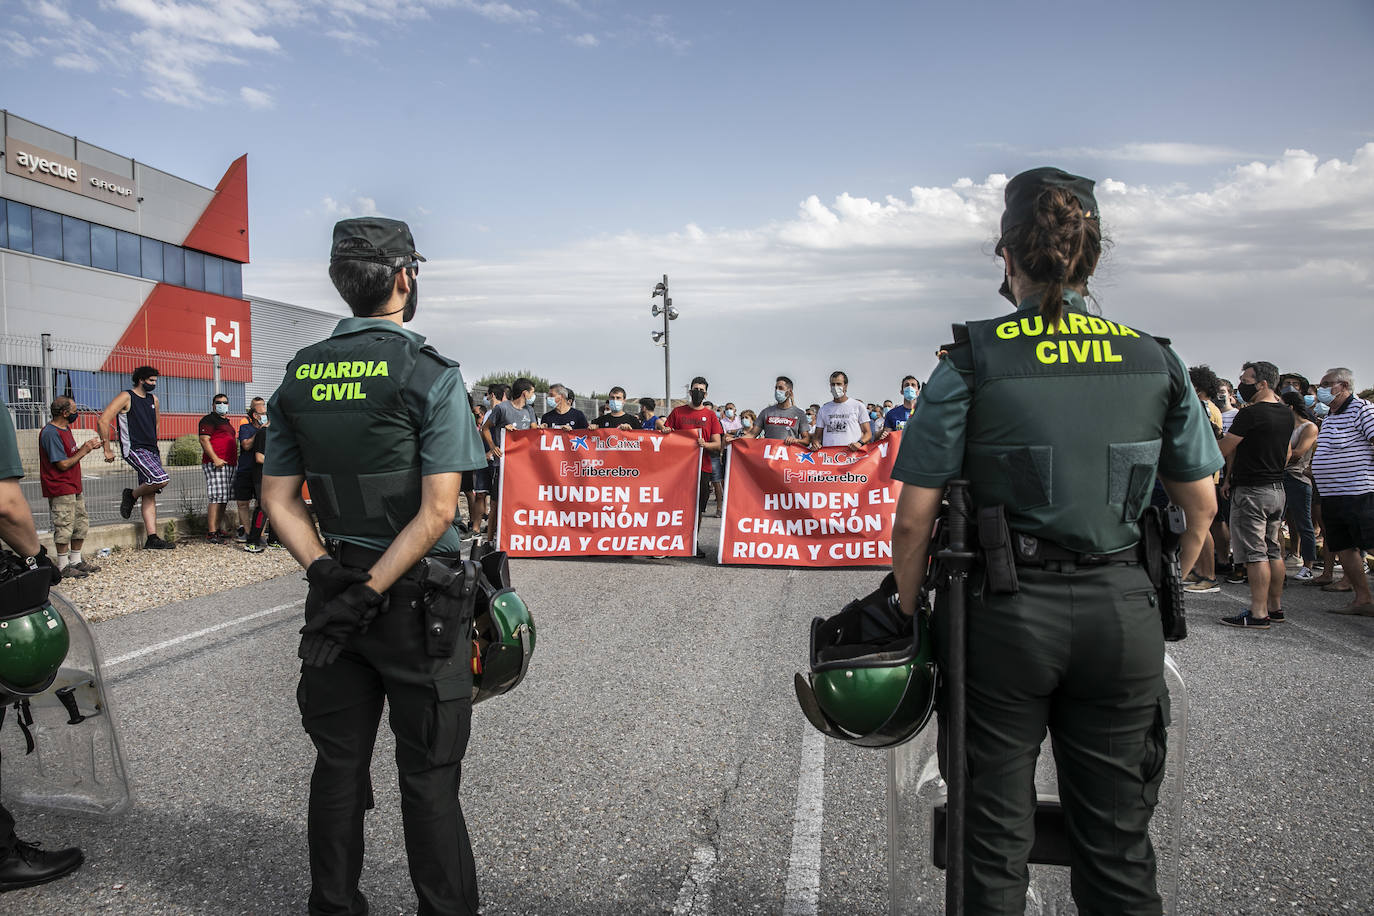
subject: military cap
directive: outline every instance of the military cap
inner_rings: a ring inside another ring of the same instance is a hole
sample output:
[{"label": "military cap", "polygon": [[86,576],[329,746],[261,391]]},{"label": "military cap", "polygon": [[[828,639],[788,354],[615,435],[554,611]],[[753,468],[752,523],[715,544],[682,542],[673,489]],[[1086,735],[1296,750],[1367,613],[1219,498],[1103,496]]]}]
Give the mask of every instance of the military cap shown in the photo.
[{"label": "military cap", "polygon": [[1095,181],[1074,175],[1053,167],[1042,167],[1023,172],[1012,178],[1004,188],[1005,209],[1001,219],[1001,230],[1003,235],[1016,226],[1029,221],[1032,217],[1036,200],[1042,191],[1054,187],[1061,187],[1071,192],[1078,200],[1087,218],[1100,218],[1093,190]]},{"label": "military cap", "polygon": [[415,244],[409,226],[402,221],[378,217],[363,217],[338,221],[334,226],[330,262],[344,259],[359,260],[390,264],[401,258],[422,261],[427,260],[415,250]]}]

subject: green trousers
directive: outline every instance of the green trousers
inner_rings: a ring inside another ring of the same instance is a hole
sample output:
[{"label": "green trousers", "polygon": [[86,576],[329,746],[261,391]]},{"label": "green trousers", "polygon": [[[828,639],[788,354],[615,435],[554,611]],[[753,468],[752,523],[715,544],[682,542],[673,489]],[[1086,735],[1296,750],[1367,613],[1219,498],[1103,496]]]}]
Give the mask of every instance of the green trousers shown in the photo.
[{"label": "green trousers", "polygon": [[[972,572],[968,587],[966,882],[966,914],[1022,914],[1029,880],[1027,860],[1034,838],[1035,766],[1047,728],[1050,733],[1071,847],[1071,887],[1080,914],[1160,915],[1154,851],[1147,833],[1165,764],[1168,697],[1163,678],[1163,638],[1154,590],[1141,567],[1113,565],[1096,567],[1019,568],[1020,590],[1016,595],[987,594],[981,570]],[[937,649],[944,658],[943,614],[935,614]]]}]

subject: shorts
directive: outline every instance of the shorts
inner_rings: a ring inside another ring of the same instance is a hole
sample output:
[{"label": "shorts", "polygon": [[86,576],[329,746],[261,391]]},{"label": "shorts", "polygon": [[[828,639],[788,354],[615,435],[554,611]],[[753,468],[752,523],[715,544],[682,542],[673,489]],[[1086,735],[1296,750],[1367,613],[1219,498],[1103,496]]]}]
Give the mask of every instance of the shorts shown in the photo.
[{"label": "shorts", "polygon": [[169,480],[169,476],[162,466],[158,451],[140,448],[133,448],[124,456],[124,460],[136,471],[139,485],[158,484],[166,484]]},{"label": "shorts", "polygon": [[50,516],[53,539],[55,544],[69,544],[73,541],[84,539],[88,532],[88,516],[82,493],[61,495],[49,498]]},{"label": "shorts", "polygon": [[251,469],[240,469],[235,471],[233,478],[233,497],[236,501],[247,502],[254,498],[254,487]]},{"label": "shorts", "polygon": [[713,453],[709,455],[711,464],[710,479],[713,482],[720,482],[724,480],[724,459],[722,455],[718,453]]},{"label": "shorts", "polygon": [[469,472],[472,476],[472,483],[471,488],[476,493],[488,493],[491,488],[492,470],[488,467],[482,467]]},{"label": "shorts", "polygon": [[226,464],[217,468],[209,463],[203,463],[203,468],[208,496],[208,503],[213,504],[220,504],[227,503],[234,495],[234,480],[236,472],[234,466]]},{"label": "shorts", "polygon": [[1281,481],[1271,484],[1232,487],[1230,525],[1232,561],[1239,563],[1256,563],[1268,560],[1281,560],[1283,555],[1280,543],[1280,534],[1286,506],[1285,490]]},{"label": "shorts", "polygon": [[1322,520],[1326,547],[1334,553],[1353,549],[1374,550],[1374,492],[1356,495],[1321,497]]},{"label": "shorts", "polygon": [[499,497],[500,489],[500,485],[501,465],[499,461],[494,461],[489,463],[488,468],[488,474],[489,478],[488,482],[489,492],[495,497]]}]

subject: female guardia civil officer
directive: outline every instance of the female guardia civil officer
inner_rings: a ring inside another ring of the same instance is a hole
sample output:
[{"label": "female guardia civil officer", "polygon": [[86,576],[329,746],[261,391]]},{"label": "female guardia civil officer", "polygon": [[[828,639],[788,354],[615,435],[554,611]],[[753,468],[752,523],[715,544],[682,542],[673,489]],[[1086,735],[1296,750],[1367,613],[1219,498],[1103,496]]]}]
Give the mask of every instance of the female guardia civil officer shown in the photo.
[{"label": "female guardia civil officer", "polygon": [[[968,589],[966,866],[964,876],[967,914],[1023,913],[1033,830],[1035,761],[1047,727],[1051,734],[1070,838],[1073,896],[1081,914],[1160,914],[1154,855],[1147,832],[1164,766],[1168,700],[1163,678],[1163,634],[1153,586],[1136,558],[1140,519],[1157,473],[1187,518],[1180,562],[1190,569],[1216,510],[1210,477],[1223,463],[1182,361],[1163,341],[1088,312],[1084,298],[1101,251],[1102,234],[1092,181],[1048,167],[1019,174],[1007,184],[998,251],[1006,268],[1002,293],[1018,305],[1013,315],[954,327],[957,336],[925,387],[903,438],[892,476],[903,482],[893,537],[894,563],[903,611],[914,613],[932,528],[947,481],[968,478],[973,511],[1002,505],[1016,550],[1017,593],[993,594],[982,562],[970,574]],[[1113,404],[1111,411],[1084,412],[1087,400]],[[934,619],[938,652],[943,644],[939,606]]]}]

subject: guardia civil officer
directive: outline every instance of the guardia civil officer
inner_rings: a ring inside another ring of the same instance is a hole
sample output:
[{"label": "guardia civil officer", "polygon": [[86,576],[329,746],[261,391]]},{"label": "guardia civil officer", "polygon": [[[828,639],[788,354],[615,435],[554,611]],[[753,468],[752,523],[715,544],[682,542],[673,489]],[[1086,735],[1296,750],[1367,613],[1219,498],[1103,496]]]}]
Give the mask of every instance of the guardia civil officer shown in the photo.
[{"label": "guardia civil officer", "polygon": [[[299,654],[303,661],[298,696],[304,727],[318,750],[310,790],[308,833],[312,887],[308,907],[311,914],[363,914],[368,906],[358,886],[363,860],[363,815],[373,802],[368,769],[385,698],[395,740],[407,856],[421,914],[468,914],[478,912],[475,866],[459,801],[460,766],[470,734],[472,674],[466,650],[449,659],[428,656],[416,564],[428,554],[457,554],[462,547],[454,521],[462,472],[486,466],[486,458],[470,414],[458,365],[425,344],[425,338],[401,326],[416,314],[419,256],[407,224],[386,218],[341,220],[334,228],[329,275],[355,316],[340,321],[330,338],[299,351],[269,406],[274,432],[264,471],[263,499],[281,542],[306,569],[309,586]],[[306,479],[325,542],[321,543],[300,493]]]},{"label": "guardia civil officer", "polygon": [[[1018,592],[996,594],[985,562],[970,573],[967,618],[967,690],[966,913],[1023,913],[1036,798],[1033,782],[1037,752],[1049,728],[1071,846],[1072,896],[1083,914],[1159,914],[1155,859],[1147,831],[1164,769],[1168,698],[1163,679],[1163,633],[1154,588],[1137,558],[1140,524],[1157,473],[1188,519],[1181,546],[1182,569],[1190,569],[1216,509],[1210,476],[1223,462],[1182,360],[1161,340],[1088,312],[1084,297],[1101,252],[1100,219],[1091,181],[1050,167],[1020,173],[1007,184],[998,253],[1005,265],[1003,292],[1017,307],[1012,315],[964,324],[926,385],[906,429],[892,475],[903,482],[892,545],[902,610],[914,613],[931,531],[947,481],[968,478],[974,512],[1002,506],[1015,550]],[[1111,411],[1083,412],[1086,398],[1111,402]],[[944,652],[939,605],[934,616],[937,652]]]}]

